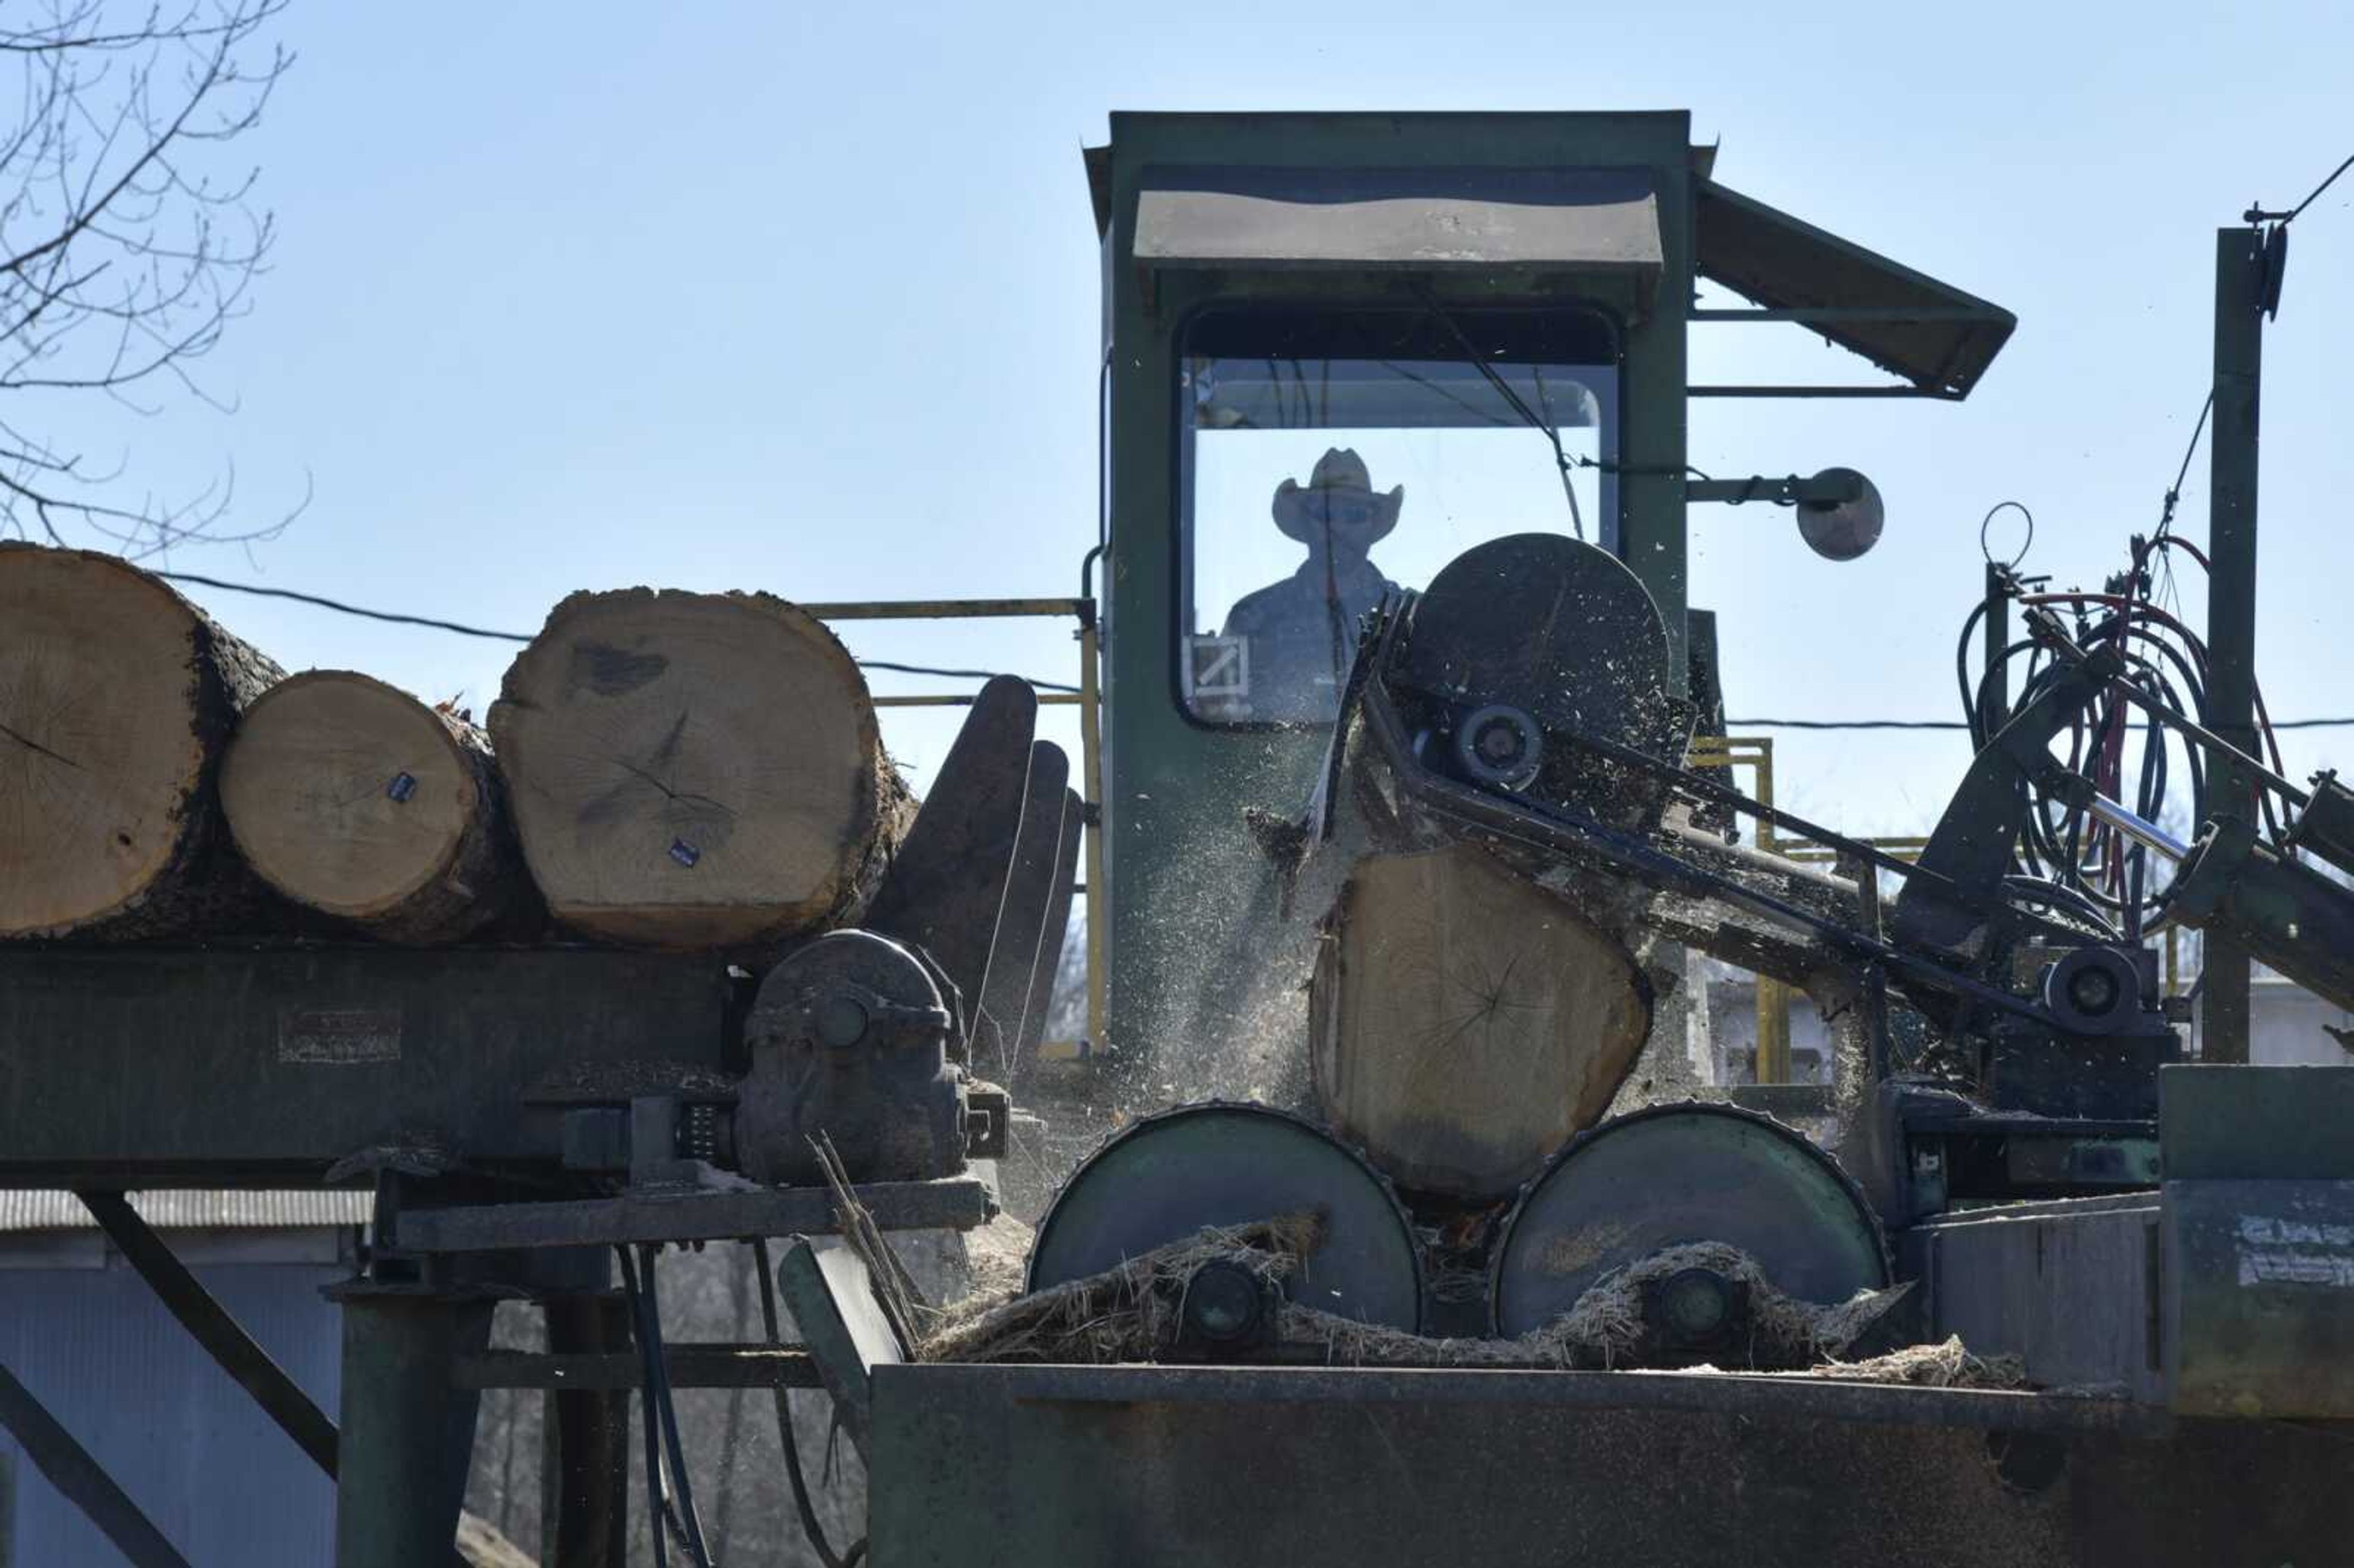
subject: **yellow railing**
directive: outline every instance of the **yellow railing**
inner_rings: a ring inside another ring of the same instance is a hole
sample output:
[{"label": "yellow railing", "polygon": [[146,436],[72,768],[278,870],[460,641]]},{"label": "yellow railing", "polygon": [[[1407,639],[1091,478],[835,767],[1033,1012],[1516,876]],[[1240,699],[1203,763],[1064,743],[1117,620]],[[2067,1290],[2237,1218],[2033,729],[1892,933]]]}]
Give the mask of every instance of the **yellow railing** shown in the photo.
[{"label": "yellow railing", "polygon": [[[1756,1081],[1764,1085],[1791,1082],[1790,1037],[1791,987],[1762,973],[1755,977],[1756,1039]],[[1746,768],[1753,771],[1752,787],[1745,792],[1763,806],[1775,806],[1774,742],[1771,736],[1694,736],[1687,747],[1686,766],[1692,768]],[[1802,863],[1826,864],[1837,860],[1838,853],[1828,846],[1776,835],[1770,821],[1749,819],[1755,842],[1760,849]],[[1915,860],[1928,841],[1919,836],[1865,837],[1859,841],[1902,860]]]},{"label": "yellow railing", "polygon": [[[1081,660],[1077,692],[1037,694],[1040,705],[1078,707],[1081,729],[1080,789],[1085,809],[1083,888],[1089,895],[1086,930],[1087,1039],[1103,1040],[1107,1001],[1105,951],[1108,930],[1096,892],[1103,886],[1100,684],[1098,669],[1099,632],[1090,599],[1034,598],[1029,599],[853,601],[801,604],[799,608],[823,620],[1070,618],[1076,621]],[[874,697],[875,707],[970,706],[974,699],[970,694],[920,694]],[[1047,1042],[1039,1048],[1042,1056],[1070,1057],[1085,1054],[1081,1042]]]}]

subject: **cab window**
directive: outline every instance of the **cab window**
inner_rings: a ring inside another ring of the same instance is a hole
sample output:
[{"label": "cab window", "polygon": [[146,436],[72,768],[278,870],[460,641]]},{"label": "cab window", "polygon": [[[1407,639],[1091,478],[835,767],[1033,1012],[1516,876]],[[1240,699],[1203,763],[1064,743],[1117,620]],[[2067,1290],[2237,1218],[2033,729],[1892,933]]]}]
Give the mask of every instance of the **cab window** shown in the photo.
[{"label": "cab window", "polygon": [[1195,719],[1219,724],[1330,724],[1364,616],[1402,588],[1416,588],[1462,551],[1488,538],[1535,530],[1569,533],[1617,548],[1617,348],[1608,321],[1586,311],[1471,311],[1434,306],[1348,312],[1225,308],[1198,313],[1180,342],[1181,696]]}]

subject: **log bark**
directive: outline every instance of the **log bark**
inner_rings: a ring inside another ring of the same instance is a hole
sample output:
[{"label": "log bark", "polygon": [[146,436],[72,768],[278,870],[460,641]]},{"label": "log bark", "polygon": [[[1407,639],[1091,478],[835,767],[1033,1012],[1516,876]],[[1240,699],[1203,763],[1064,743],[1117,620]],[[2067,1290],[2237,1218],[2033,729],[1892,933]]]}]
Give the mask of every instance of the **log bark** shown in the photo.
[{"label": "log bark", "polygon": [[218,760],[239,714],[282,673],[274,662],[207,618],[160,580],[113,556],[0,542],[0,938],[59,938],[139,939],[197,929],[228,935],[264,918],[257,884],[234,859],[218,815]]},{"label": "log bark", "polygon": [[504,793],[483,730],[364,673],[313,670],[278,683],[248,708],[228,749],[220,779],[223,807],[237,845],[254,872],[288,898],[385,939],[420,946],[459,940],[530,902],[528,880],[504,811]]},{"label": "log bark", "polygon": [[912,797],[882,750],[872,701],[856,663],[821,622],[777,598],[757,594],[712,595],[639,588],[567,598],[511,668],[487,719],[525,858],[552,915],[580,932],[615,941],[672,948],[750,948],[857,919],[915,813]]},{"label": "log bark", "polygon": [[1651,991],[1625,947],[1476,844],[1459,843],[1427,853],[1373,855],[1358,862],[1327,920],[1310,988],[1312,1075],[1319,1103],[1333,1126],[1405,1188],[1479,1202],[1509,1195],[1568,1139],[1602,1117],[1649,1032]]}]

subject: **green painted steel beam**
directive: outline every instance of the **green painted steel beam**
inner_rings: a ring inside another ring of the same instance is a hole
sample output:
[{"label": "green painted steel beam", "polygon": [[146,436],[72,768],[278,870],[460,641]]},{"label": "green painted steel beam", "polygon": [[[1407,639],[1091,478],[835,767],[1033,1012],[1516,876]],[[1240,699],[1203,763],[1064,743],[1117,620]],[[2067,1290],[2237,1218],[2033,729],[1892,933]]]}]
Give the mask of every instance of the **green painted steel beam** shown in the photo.
[{"label": "green painted steel beam", "polygon": [[[2252,756],[2258,754],[2253,722],[2253,660],[2256,610],[2258,455],[2264,266],[2262,235],[2253,228],[2235,228],[2217,233],[2213,359],[2207,642],[2210,660],[2207,690],[2211,726],[2228,744]],[[2218,932],[2204,939],[2200,1052],[2207,1062],[2240,1063],[2249,1058],[2251,963],[2245,948]],[[2243,766],[2218,758],[2208,809],[2211,815],[2232,815],[2253,824],[2260,821],[2253,778]]]},{"label": "green painted steel beam", "polygon": [[472,1452],[480,1393],[453,1387],[452,1370],[461,1355],[478,1354],[488,1347],[493,1301],[449,1298],[398,1287],[355,1282],[334,1292],[344,1309],[340,1462],[338,1474],[335,1568],[435,1568],[452,1560],[457,1524]]}]

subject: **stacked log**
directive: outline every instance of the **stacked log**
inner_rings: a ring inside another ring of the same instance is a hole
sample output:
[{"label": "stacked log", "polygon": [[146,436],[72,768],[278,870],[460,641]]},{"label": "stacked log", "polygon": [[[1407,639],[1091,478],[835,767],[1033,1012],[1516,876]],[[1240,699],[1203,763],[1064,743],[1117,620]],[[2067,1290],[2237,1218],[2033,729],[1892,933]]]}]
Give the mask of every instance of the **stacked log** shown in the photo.
[{"label": "stacked log", "polygon": [[156,577],[108,555],[0,542],[0,939],[74,936],[131,940],[198,927],[244,924],[253,906],[253,885],[226,853],[216,789],[220,756],[239,714],[281,674],[274,662],[209,620]]},{"label": "stacked log", "polygon": [[1311,1066],[1317,1096],[1329,1122],[1407,1189],[1477,1202],[1508,1196],[1570,1138],[1600,1118],[1649,1033],[1651,992],[1627,949],[1562,899],[1511,870],[1478,843],[1459,842],[1425,853],[1376,854],[1359,861],[1328,920],[1310,983]]},{"label": "stacked log", "polygon": [[337,931],[416,946],[530,932],[512,916],[545,912],[577,934],[623,944],[759,956],[780,942],[859,919],[914,818],[914,799],[882,749],[874,704],[854,660],[820,621],[772,596],[633,590],[567,598],[514,662],[486,729],[357,672],[316,670],[292,678],[148,573],[107,555],[0,543],[0,938],[137,939]]},{"label": "stacked log", "polygon": [[247,710],[222,765],[223,808],[239,849],[260,877],[292,900],[387,940],[419,945],[459,940],[529,901],[526,879],[501,807],[503,792],[484,732],[456,713],[430,707],[395,687],[352,671],[312,671],[279,683]]},{"label": "stacked log", "polygon": [[552,916],[578,931],[606,939],[668,948],[753,948],[801,933],[856,921],[913,818],[914,800],[882,750],[873,704],[856,662],[820,621],[777,598],[757,594],[636,590],[576,594],[561,603],[510,670],[487,721],[526,861]]}]

